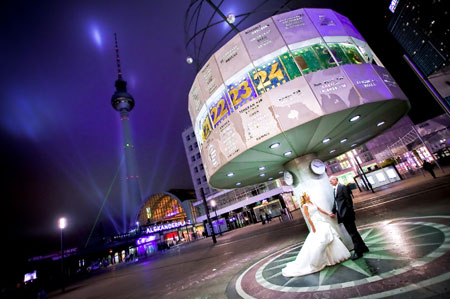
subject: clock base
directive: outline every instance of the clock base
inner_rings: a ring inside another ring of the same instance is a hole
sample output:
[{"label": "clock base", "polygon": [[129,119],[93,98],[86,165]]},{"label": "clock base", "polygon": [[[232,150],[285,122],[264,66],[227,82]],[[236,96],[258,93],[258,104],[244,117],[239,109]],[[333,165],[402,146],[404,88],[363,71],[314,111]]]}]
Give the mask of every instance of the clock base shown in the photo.
[{"label": "clock base", "polygon": [[326,172],[319,175],[316,174],[311,171],[311,162],[317,159],[317,155],[313,154],[308,154],[289,161],[289,162],[284,165],[285,171],[289,171],[293,178],[294,196],[294,200],[299,201],[301,195],[305,192],[310,195],[311,201],[327,211],[331,211],[334,201],[333,190],[331,185],[329,182],[329,178]]}]

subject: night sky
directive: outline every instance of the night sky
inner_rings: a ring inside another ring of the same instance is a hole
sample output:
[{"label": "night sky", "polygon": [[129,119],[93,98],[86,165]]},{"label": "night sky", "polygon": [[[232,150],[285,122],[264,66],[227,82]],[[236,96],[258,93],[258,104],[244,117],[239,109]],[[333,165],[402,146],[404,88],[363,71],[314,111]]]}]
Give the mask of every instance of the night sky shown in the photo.
[{"label": "night sky", "polygon": [[[122,231],[121,204],[123,174],[120,119],[110,102],[117,76],[114,47],[114,31],[118,35],[123,76],[136,103],[130,117],[142,192],[145,196],[175,188],[193,188],[181,137],[182,131],[191,125],[187,109],[187,95],[195,75],[195,67],[186,63],[184,16],[190,1],[184,0],[152,1],[11,1],[0,3],[0,56],[2,61],[0,127],[1,149],[1,196],[3,203],[1,214],[3,234],[1,257],[7,259],[8,267],[2,267],[5,271],[20,259],[57,252],[59,248],[59,232],[57,218],[67,216],[66,242],[68,247],[82,247],[87,239],[103,200],[107,200],[97,228],[101,226],[105,232],[114,233]],[[410,115],[415,123],[443,113],[400,56],[403,52],[386,30],[386,16],[389,1],[360,2],[356,1],[291,1],[299,7],[327,7],[349,17],[410,99],[412,106]],[[239,14],[239,1],[224,1],[232,4]],[[367,11],[368,3],[375,5]]]}]

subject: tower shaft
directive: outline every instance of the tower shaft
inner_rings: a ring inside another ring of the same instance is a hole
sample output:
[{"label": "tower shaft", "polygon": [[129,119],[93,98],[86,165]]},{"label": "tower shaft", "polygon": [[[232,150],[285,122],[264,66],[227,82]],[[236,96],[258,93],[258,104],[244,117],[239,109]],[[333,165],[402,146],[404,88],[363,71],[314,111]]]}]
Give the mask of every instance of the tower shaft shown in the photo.
[{"label": "tower shaft", "polygon": [[122,130],[123,144],[126,166],[126,176],[128,196],[127,199],[123,198],[123,205],[124,225],[125,229],[134,226],[137,212],[142,200],[136,163],[135,153],[135,149],[131,134],[129,119],[129,113],[134,107],[134,99],[127,90],[127,82],[123,79],[120,64],[119,50],[117,40],[117,36],[115,33],[115,45],[116,59],[118,71],[118,78],[115,83],[116,90],[111,99],[111,103],[114,109],[119,112],[122,125]]},{"label": "tower shaft", "polygon": [[120,116],[122,125],[122,133],[124,152],[125,156],[126,170],[126,177],[128,193],[128,204],[126,205],[127,211],[127,224],[132,226],[134,224],[137,212],[140,204],[141,204],[142,198],[139,181],[139,176],[137,170],[135,148],[131,133],[129,118],[129,112],[124,110],[120,112]]}]

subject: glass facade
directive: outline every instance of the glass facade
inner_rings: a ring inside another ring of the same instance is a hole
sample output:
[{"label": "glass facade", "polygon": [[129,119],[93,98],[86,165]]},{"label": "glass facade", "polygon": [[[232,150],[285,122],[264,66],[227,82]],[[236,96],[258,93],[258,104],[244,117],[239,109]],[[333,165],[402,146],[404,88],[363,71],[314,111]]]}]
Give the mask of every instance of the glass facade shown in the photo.
[{"label": "glass facade", "polygon": [[336,176],[345,184],[354,183],[353,179],[359,172],[359,167],[356,162],[356,158],[361,165],[361,167],[367,172],[369,167],[373,167],[377,164],[374,161],[374,157],[366,146],[367,145],[362,145],[354,149],[333,159],[326,161],[327,169],[327,174]]},{"label": "glass facade", "polygon": [[161,222],[182,220],[186,219],[186,214],[180,203],[177,199],[173,197],[168,194],[155,194],[148,198],[144,205],[141,208],[138,216],[138,220],[141,225],[145,225],[153,223]]},{"label": "glass facade", "polygon": [[450,26],[448,20],[448,15],[450,11],[448,1],[431,1],[407,0],[398,2],[399,5],[392,16],[388,28],[396,40],[403,48],[412,65],[413,69],[417,67],[419,77],[426,85],[430,85],[436,90],[440,97],[438,101],[449,114],[450,110],[450,94],[448,89],[450,54]]}]

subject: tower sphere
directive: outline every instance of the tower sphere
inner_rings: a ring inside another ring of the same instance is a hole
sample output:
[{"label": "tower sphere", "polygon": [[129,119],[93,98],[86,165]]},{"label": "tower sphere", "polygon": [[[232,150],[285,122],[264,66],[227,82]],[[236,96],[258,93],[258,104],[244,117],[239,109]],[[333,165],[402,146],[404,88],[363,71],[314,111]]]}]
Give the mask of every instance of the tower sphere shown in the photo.
[{"label": "tower sphere", "polygon": [[125,111],[129,112],[133,109],[135,104],[134,99],[127,91],[126,86],[127,82],[120,78],[115,82],[115,84],[116,90],[111,99],[111,103],[113,107],[116,111]]}]

